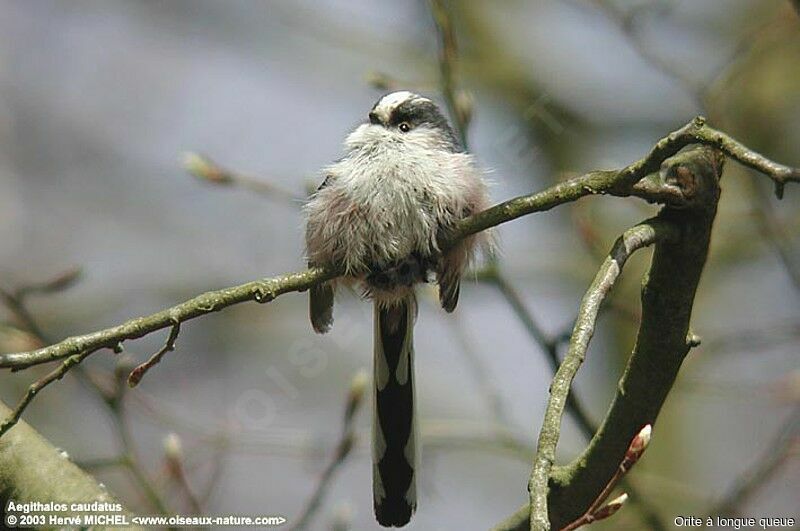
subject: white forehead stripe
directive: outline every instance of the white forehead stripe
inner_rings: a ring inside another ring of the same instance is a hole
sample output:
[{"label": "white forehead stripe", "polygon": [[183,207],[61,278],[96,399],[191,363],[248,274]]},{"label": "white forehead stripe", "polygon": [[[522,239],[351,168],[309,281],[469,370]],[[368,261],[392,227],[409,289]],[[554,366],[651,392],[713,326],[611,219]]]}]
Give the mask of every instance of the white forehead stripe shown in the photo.
[{"label": "white forehead stripe", "polygon": [[397,91],[384,96],[375,106],[373,110],[381,119],[382,121],[387,122],[391,115],[392,111],[404,102],[411,99],[425,101],[431,101],[428,99],[408,91]]}]

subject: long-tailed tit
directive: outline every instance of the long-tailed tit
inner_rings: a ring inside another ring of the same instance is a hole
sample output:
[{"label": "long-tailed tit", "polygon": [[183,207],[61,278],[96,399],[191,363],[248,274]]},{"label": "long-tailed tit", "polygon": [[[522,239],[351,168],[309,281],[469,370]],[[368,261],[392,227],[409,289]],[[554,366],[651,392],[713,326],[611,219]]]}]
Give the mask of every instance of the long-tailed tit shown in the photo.
[{"label": "long-tailed tit", "polygon": [[414,285],[435,276],[438,283],[440,304],[448,313],[454,310],[458,301],[461,277],[477,246],[487,243],[484,235],[468,237],[443,253],[437,243],[463,218],[488,207],[487,187],[471,155],[464,152],[442,112],[430,99],[402,90],[382,97],[371,110],[368,122],[358,126],[345,140],[345,156],[325,170],[325,180],[307,204],[306,245],[309,265],[337,265],[346,273],[340,279],[314,287],[310,293],[310,319],[315,332],[326,333],[332,324],[334,293],[337,283],[359,287],[374,303],[374,360],[373,495],[376,518],[382,526],[405,526],[416,507],[416,480],[417,450],[413,379],[413,328],[417,313]]}]

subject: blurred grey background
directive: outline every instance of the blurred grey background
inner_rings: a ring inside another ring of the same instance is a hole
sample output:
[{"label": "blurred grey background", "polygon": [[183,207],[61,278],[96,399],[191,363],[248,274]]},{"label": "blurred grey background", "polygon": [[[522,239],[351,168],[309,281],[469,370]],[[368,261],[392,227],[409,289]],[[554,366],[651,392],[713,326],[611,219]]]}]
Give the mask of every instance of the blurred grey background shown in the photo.
[{"label": "blurred grey background", "polygon": [[[161,309],[204,291],[303,268],[300,203],[198,181],[180,167],[181,152],[200,151],[226,167],[252,175],[302,196],[320,168],[340,155],[342,139],[384,91],[375,80],[440,98],[435,27],[425,1],[0,0],[0,280],[6,288],[42,281],[76,265],[84,269],[80,284],[62,293],[31,299],[31,311],[54,338],[88,332]],[[788,1],[741,0],[599,2],[590,0],[478,2],[450,2],[460,46],[460,85],[474,96],[471,148],[491,174],[495,201],[538,190],[573,172],[624,165],[644,155],[654,141],[698,114],[777,161],[800,166],[800,21]],[[305,295],[289,294],[268,305],[243,304],[185,325],[174,351],[125,397],[130,425],[141,462],[173,511],[187,513],[186,500],[165,473],[163,439],[173,431],[182,439],[189,483],[199,496],[209,490],[204,513],[283,514],[291,521],[301,511],[338,439],[345,396],[354,373],[371,365],[371,308],[351,294],[339,298],[332,334],[315,337],[307,321]],[[767,180],[729,162],[711,254],[694,310],[694,327],[705,343],[691,353],[655,429],[653,444],[631,479],[668,524],[677,515],[705,515],[770,448],[772,439],[800,402],[798,355],[800,328],[800,192],[790,186],[782,203],[775,200]],[[525,502],[530,460],[524,449],[509,450],[496,440],[497,429],[533,446],[540,424],[551,374],[546,357],[493,286],[468,282],[455,316],[442,313],[426,290],[417,327],[417,366],[424,449],[419,510],[409,529],[487,529]],[[501,226],[501,268],[549,335],[568,329],[583,291],[618,233],[656,210],[633,199],[597,198]],[[70,375],[41,393],[24,418],[77,461],[89,464],[118,453],[116,431],[107,407]],[[645,252],[633,261],[614,300],[618,311],[607,312],[574,388],[596,422],[602,418],[633,342],[640,278],[648,259]],[[359,414],[357,447],[334,479],[310,528],[329,529],[337,521],[355,529],[376,529],[371,512],[368,403]],[[795,452],[738,509],[745,516],[797,516],[800,470]],[[90,467],[129,506],[142,513],[155,512],[124,469]],[[1,400],[13,405],[43,368],[1,377]],[[558,457],[567,462],[586,443],[571,419],[566,419]],[[156,334],[124,346],[138,363],[158,349],[166,336]],[[113,372],[117,358],[101,351],[84,363],[99,379]],[[624,509],[605,529],[644,529],[636,509]]]}]

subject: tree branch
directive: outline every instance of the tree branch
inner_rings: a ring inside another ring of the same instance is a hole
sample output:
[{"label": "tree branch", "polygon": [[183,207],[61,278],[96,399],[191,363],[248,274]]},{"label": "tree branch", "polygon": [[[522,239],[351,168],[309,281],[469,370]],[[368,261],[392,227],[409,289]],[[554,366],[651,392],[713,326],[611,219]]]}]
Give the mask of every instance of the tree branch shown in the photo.
[{"label": "tree branch", "polygon": [[[636,196],[652,202],[663,202],[663,193],[648,193],[646,186],[634,186],[647,176],[658,171],[662,162],[675,155],[687,145],[700,144],[715,147],[731,158],[767,176],[775,183],[777,196],[781,199],[784,185],[789,182],[800,182],[800,169],[783,165],[770,160],[727,135],[707,125],[703,117],[697,117],[689,123],[658,141],[647,156],[621,169],[615,170],[596,170],[573,178],[553,186],[541,192],[508,200],[462,221],[453,234],[454,241],[475,233],[529,214],[548,210],[565,203],[574,201],[588,195]],[[689,207],[697,203],[692,193],[684,194],[682,204],[671,205]],[[679,198],[677,194],[669,192],[670,197]]]},{"label": "tree branch", "polygon": [[158,364],[164,355],[168,352],[174,351],[177,338],[180,332],[180,323],[177,323],[172,326],[168,337],[163,346],[145,362],[134,368],[130,373],[127,379],[128,385],[131,387],[138,385],[145,373]]},{"label": "tree branch", "polygon": [[215,185],[228,186],[236,186],[247,189],[252,192],[279,200],[287,201],[295,205],[301,205],[305,198],[266,180],[230,170],[222,167],[209,158],[197,153],[188,152],[183,154],[182,163],[185,170],[198,179]]},{"label": "tree branch", "polygon": [[636,251],[657,242],[678,237],[677,229],[671,224],[656,218],[629,229],[617,240],[582,300],[568,351],[553,379],[550,389],[550,396],[539,436],[537,451],[529,484],[531,507],[530,527],[539,531],[549,531],[550,526],[548,515],[548,483],[561,428],[561,422],[571,384],[585,357],[595,326],[600,307],[616,281],[627,259]]},{"label": "tree branch", "polygon": [[[689,339],[689,323],[696,290],[705,261],[719,194],[718,180],[722,169],[717,153],[708,148],[699,148],[682,153],[670,160],[668,173],[682,176],[697,199],[696,207],[681,210],[665,207],[654,220],[671,225],[677,237],[662,239],[656,242],[650,269],[642,290],[642,318],[635,347],[603,423],[585,450],[569,465],[552,468],[548,481],[542,482],[541,470],[552,464],[553,454],[543,454],[551,463],[537,461],[531,484],[533,505],[528,504],[497,526],[497,530],[530,529],[532,520],[536,529],[559,529],[580,517],[602,491],[623,458],[630,440],[645,424],[654,424],[686,354],[693,344]],[[543,428],[544,448],[551,449],[553,423],[560,420],[550,413]],[[587,330],[576,327],[572,344],[579,345],[587,336]],[[567,358],[562,366],[567,377],[572,373],[569,363],[575,363],[575,358]],[[542,490],[549,517],[549,523],[542,516]],[[563,382],[554,380],[554,394],[563,392]]]},{"label": "tree branch", "polygon": [[317,283],[337,277],[338,273],[335,269],[313,268],[305,271],[249,282],[241,285],[216,291],[207,292],[180,304],[148,316],[132,319],[120,325],[85,335],[71,337],[51,346],[24,353],[15,353],[0,355],[0,368],[10,368],[14,370],[21,370],[31,366],[54,361],[78,354],[96,351],[105,348],[118,348],[123,341],[139,338],[150,333],[220,310],[232,305],[250,301],[266,303],[285,293],[306,290]]},{"label": "tree branch", "polygon": [[309,523],[320,507],[326,492],[329,487],[338,468],[342,466],[354,447],[356,440],[354,418],[364,401],[365,392],[369,381],[366,371],[361,370],[352,378],[345,405],[345,413],[343,417],[343,429],[334,453],[322,472],[311,496],[298,516],[295,522],[289,529],[293,531],[300,531],[308,528]]},{"label": "tree branch", "polygon": [[[800,181],[800,170],[771,161],[728,136],[708,126],[701,116],[658,141],[647,156],[619,170],[597,170],[565,181],[540,192],[506,201],[462,220],[457,227],[439,243],[444,252],[467,236],[532,213],[544,211],[589,195],[637,196],[656,202],[663,200],[663,195],[636,183],[660,169],[661,164],[686,146],[694,143],[713,146],[738,161],[765,174],[775,182],[779,198],[786,183]],[[81,361],[94,352],[106,348],[121,349],[124,341],[139,338],[150,333],[247,301],[266,303],[285,293],[308,290],[312,285],[340,276],[341,272],[329,266],[250,282],[230,288],[205,293],[178,305],[147,316],[130,320],[120,325],[96,332],[68,338],[56,344],[28,352],[0,354],[0,367],[16,370],[75,356]],[[697,197],[696,183],[684,175],[661,172],[662,188],[670,188],[669,197],[683,197],[682,207],[691,208],[703,203]],[[8,431],[27,405],[28,401],[14,414],[13,422],[3,424],[3,430]]]},{"label": "tree branch", "polygon": [[[15,502],[51,502],[66,503],[99,501],[100,502],[117,503],[107,490],[92,477],[70,461],[64,452],[54,447],[23,421],[14,432],[0,440],[0,485],[4,486],[0,498],[0,503],[5,508],[7,501],[12,498]],[[11,413],[4,404],[0,403],[0,415],[7,416]]]}]

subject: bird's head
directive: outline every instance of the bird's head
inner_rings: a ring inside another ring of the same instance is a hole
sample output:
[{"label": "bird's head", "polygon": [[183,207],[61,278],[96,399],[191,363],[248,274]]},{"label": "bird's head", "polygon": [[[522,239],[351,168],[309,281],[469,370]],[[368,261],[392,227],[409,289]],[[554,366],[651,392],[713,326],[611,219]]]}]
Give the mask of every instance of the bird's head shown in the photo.
[{"label": "bird's head", "polygon": [[358,147],[379,142],[389,142],[399,144],[413,144],[432,149],[442,149],[455,152],[461,150],[459,143],[447,119],[436,104],[430,99],[408,91],[398,91],[383,96],[377,101],[368,114],[369,121],[361,125],[348,137],[347,144],[352,147]]}]

